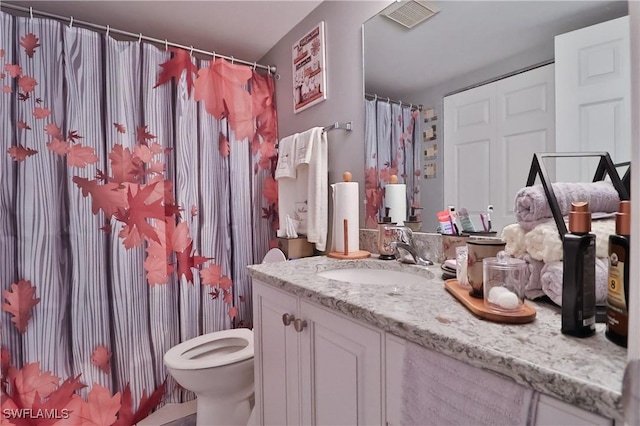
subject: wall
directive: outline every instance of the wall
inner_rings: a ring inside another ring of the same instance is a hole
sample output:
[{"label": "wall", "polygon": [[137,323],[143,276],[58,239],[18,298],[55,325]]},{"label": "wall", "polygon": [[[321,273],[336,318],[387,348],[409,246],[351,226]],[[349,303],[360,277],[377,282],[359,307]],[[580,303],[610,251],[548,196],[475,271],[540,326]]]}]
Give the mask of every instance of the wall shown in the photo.
[{"label": "wall", "polygon": [[[360,223],[364,224],[364,126],[362,32],[362,24],[389,4],[389,1],[324,1],[291,31],[276,44],[259,62],[276,65],[280,79],[276,83],[276,98],[278,114],[279,135],[282,137],[317,126],[323,126],[338,122],[353,121],[353,131],[335,130],[328,133],[329,159],[329,183],[334,183],[342,180],[342,173],[347,170],[352,172],[353,180],[358,182],[361,188],[360,211]],[[295,42],[320,21],[325,21],[327,81],[327,100],[297,114],[293,114],[292,59],[292,47]]]}]

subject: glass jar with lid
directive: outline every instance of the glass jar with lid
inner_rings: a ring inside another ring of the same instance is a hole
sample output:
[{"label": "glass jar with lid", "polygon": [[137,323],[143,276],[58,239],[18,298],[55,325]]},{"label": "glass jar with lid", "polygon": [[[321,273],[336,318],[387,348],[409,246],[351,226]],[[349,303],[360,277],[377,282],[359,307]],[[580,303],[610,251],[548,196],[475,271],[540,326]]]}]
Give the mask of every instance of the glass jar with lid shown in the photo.
[{"label": "glass jar with lid", "polygon": [[529,277],[529,271],[526,261],[510,257],[505,251],[501,251],[494,257],[483,259],[483,291],[485,307],[494,310],[504,312],[515,312],[524,308],[524,299],[525,287]]}]

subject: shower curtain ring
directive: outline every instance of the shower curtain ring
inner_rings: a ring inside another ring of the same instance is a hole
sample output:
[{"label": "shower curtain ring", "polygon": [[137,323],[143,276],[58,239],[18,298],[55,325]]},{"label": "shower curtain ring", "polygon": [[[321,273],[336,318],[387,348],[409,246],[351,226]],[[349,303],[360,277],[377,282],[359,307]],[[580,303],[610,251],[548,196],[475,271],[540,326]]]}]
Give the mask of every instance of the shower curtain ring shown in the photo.
[{"label": "shower curtain ring", "polygon": [[30,18],[32,21],[33,17],[33,8],[31,7],[29,7]]},{"label": "shower curtain ring", "polygon": [[233,66],[234,62],[234,58],[232,55],[231,59],[231,63]]},{"label": "shower curtain ring", "polygon": [[106,27],[106,38],[108,38],[109,37],[110,27],[108,24]]},{"label": "shower curtain ring", "polygon": [[254,62],[253,69],[253,71],[255,71],[257,66],[257,62]]},{"label": "shower curtain ring", "polygon": [[194,55],[193,54],[193,46],[190,46],[190,56]]},{"label": "shower curtain ring", "polygon": [[387,102],[390,103],[390,99],[391,98],[387,97]]},{"label": "shower curtain ring", "polygon": [[374,94],[374,101],[377,101],[378,97],[377,94]]},{"label": "shower curtain ring", "polygon": [[166,38],[165,41],[165,51],[168,51],[168,42]]},{"label": "shower curtain ring", "polygon": [[216,58],[216,53],[217,52],[213,51],[213,58],[214,62]]},{"label": "shower curtain ring", "polygon": [[70,19],[69,28],[72,28],[73,26],[73,20],[74,20],[73,16],[70,16]]},{"label": "shower curtain ring", "polygon": [[138,42],[141,43],[143,35],[141,34],[143,33],[139,33],[139,37]]}]

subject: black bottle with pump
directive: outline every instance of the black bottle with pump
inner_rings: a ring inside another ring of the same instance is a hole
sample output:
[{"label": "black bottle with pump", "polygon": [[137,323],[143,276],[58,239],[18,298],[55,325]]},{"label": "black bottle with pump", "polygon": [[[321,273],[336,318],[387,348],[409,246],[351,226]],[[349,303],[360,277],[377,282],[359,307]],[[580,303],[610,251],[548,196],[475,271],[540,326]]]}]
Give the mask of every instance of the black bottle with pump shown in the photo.
[{"label": "black bottle with pump", "polygon": [[630,201],[620,201],[619,211],[616,215],[616,235],[609,236],[609,266],[607,300],[607,306],[606,337],[611,341],[622,347],[627,347],[628,337],[629,270],[630,224]]},{"label": "black bottle with pump", "polygon": [[589,233],[591,229],[591,216],[588,203],[584,202],[573,202],[569,217],[569,232],[563,238],[563,278],[562,301],[562,320],[561,333],[579,337],[588,337],[595,333],[596,312],[595,293],[595,235]]}]

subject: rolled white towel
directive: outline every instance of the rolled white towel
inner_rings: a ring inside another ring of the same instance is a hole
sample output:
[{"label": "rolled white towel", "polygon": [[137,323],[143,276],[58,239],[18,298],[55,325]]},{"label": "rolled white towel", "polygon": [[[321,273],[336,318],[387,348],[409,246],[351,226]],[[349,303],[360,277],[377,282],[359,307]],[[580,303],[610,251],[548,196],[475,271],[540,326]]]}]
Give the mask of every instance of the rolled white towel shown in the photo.
[{"label": "rolled white towel", "polygon": [[525,237],[526,231],[518,224],[511,224],[504,227],[502,231],[502,238],[506,243],[505,248],[505,252],[510,255],[514,257],[518,257],[526,253],[526,246]]},{"label": "rolled white towel", "polygon": [[[530,254],[533,259],[540,260],[549,263],[563,259],[563,252],[562,243],[556,226],[554,220],[550,220],[537,226],[533,229],[525,234],[526,251]],[[608,257],[608,244],[609,236],[615,233],[615,219],[592,220],[591,231],[596,237],[596,256],[601,258]]]},{"label": "rolled white towel", "polygon": [[[555,303],[561,306],[562,302],[563,274],[563,261],[556,261],[544,265],[541,271],[540,279],[544,293]],[[595,264],[596,270],[596,303],[601,304],[605,303],[607,295],[608,269],[608,258],[596,258]]]}]

